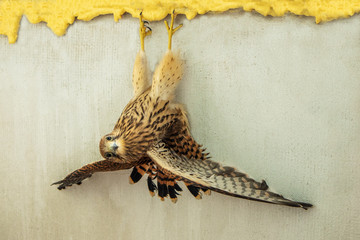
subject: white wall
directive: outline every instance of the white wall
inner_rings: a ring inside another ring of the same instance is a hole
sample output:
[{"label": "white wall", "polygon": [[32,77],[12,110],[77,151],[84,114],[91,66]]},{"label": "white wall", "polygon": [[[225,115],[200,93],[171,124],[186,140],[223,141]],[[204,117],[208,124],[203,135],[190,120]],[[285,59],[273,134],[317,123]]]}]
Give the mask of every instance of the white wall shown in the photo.
[{"label": "white wall", "polygon": [[[180,49],[186,64],[185,77],[178,90],[178,100],[186,104],[195,138],[207,147],[214,159],[243,170],[259,180],[265,178],[271,188],[289,198],[313,203],[315,207],[307,211],[238,199],[214,193],[198,201],[185,190],[177,204],[150,197],[144,180],[135,185],[128,185],[129,171],[96,174],[81,185],[60,192],[51,184],[82,165],[99,160],[98,143],[102,135],[111,131],[124,106],[132,96],[131,75],[134,58],[139,46],[137,19],[126,16],[118,23],[114,23],[111,16],[100,17],[90,22],[76,22],[63,37],[57,37],[43,24],[31,25],[23,18],[17,44],[9,45],[5,36],[0,36],[0,153],[0,227],[1,239],[279,239],[360,239],[359,182],[360,122],[360,16],[318,25],[311,18],[290,16],[282,18],[262,17],[257,14],[236,12],[224,14],[200,16],[189,22],[183,17],[177,17],[185,26],[174,36],[174,47]],[[167,42],[166,30],[162,22],[153,22],[153,36],[145,41],[150,65],[153,70],[166,48]]]}]

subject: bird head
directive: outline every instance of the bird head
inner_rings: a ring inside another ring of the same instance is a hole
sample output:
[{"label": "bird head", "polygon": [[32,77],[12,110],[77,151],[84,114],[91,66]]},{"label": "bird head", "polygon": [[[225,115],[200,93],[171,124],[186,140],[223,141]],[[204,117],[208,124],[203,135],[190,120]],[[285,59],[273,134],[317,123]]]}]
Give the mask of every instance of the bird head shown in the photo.
[{"label": "bird head", "polygon": [[123,162],[124,160],[122,156],[124,155],[124,142],[122,138],[117,135],[113,133],[111,133],[106,135],[101,138],[99,146],[101,155],[106,159],[118,162]]}]

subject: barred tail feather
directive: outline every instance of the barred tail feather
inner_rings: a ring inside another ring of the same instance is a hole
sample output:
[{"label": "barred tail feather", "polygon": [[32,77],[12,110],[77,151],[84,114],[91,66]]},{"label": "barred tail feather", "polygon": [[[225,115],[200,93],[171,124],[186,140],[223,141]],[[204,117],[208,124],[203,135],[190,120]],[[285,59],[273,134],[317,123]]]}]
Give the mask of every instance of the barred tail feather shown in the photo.
[{"label": "barred tail feather", "polygon": [[141,164],[143,165],[136,166],[134,167],[132,172],[129,178],[129,183],[132,184],[137,183],[148,170],[149,169],[149,165],[147,164]]},{"label": "barred tail feather", "polygon": [[157,188],[155,184],[152,180],[152,177],[150,176],[148,176],[147,181],[149,192],[152,197],[155,196],[155,190],[157,190]]},{"label": "barred tail feather", "polygon": [[177,195],[179,195],[178,191],[182,191],[182,190],[176,182],[175,178],[172,177],[164,174],[163,172],[159,171],[157,171],[157,176],[156,174],[157,179],[157,183],[158,195],[161,200],[164,201],[165,198],[169,196],[172,202],[175,203],[177,202]]},{"label": "barred tail feather", "polygon": [[201,188],[196,185],[196,183],[188,182],[185,181],[185,184],[188,189],[193,196],[197,199],[202,199],[201,193],[200,190]]}]

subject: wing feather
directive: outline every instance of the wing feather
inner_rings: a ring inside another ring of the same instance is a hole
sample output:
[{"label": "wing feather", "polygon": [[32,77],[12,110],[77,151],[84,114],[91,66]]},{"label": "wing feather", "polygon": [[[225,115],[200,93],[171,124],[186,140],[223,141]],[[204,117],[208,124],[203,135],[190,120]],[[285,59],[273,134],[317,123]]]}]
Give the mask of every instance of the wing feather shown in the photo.
[{"label": "wing feather", "polygon": [[182,180],[186,182],[191,182],[195,185],[201,188],[208,189],[232,196],[270,203],[290,206],[295,207],[300,207],[306,209],[312,205],[307,203],[297,202],[287,199],[276,193],[269,191],[267,185],[264,181],[260,183],[251,178],[247,174],[242,173],[231,167],[224,167],[219,163],[206,159],[190,159],[184,156],[178,154],[164,143],[160,141],[151,147],[147,152],[149,156],[162,171],[166,174],[173,174],[177,176]]}]

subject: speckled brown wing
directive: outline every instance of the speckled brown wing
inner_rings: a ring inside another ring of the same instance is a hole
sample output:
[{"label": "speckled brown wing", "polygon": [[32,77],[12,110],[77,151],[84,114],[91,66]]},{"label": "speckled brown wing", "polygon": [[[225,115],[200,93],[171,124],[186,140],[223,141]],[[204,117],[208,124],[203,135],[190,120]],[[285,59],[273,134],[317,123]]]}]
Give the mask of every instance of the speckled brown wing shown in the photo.
[{"label": "speckled brown wing", "polygon": [[[204,160],[209,159],[209,153],[206,153],[204,148],[194,140],[190,133],[186,117],[184,112],[183,118],[180,122],[180,127],[170,135],[163,139],[163,142],[173,150],[177,154],[185,157],[189,159],[195,159]],[[203,191],[206,195],[210,195],[211,192],[210,189],[203,187],[201,188],[188,181],[185,181],[185,185],[193,196],[197,199],[201,199],[202,197],[201,191]]]},{"label": "speckled brown wing", "polygon": [[275,204],[285,205],[295,207],[300,207],[306,209],[312,206],[311,204],[293,201],[285,198],[282,196],[268,190],[268,187],[265,182],[260,183],[251,178],[247,174],[237,171],[235,168],[222,166],[218,163],[207,159],[203,160],[199,159],[190,159],[184,156],[180,156],[172,149],[163,142],[160,141],[150,148],[148,152],[149,157],[154,161],[158,168],[166,174],[171,174],[186,182],[191,182],[195,185],[201,188],[207,188],[220,193],[236,197]]},{"label": "speckled brown wing", "polygon": [[93,173],[98,172],[116,171],[119,170],[128,169],[134,166],[134,164],[132,163],[119,163],[107,160],[101,160],[103,161],[99,161],[92,163],[88,164],[78,169],[67,175],[64,179],[59,181],[52,184],[50,185],[60,185],[57,187],[59,190],[66,189],[64,188],[74,185],[72,184],[76,184],[80,185],[84,179],[91,177]]},{"label": "speckled brown wing", "polygon": [[209,153],[206,153],[204,148],[194,140],[189,131],[186,125],[182,125],[184,126],[178,131],[176,131],[166,138],[163,139],[163,143],[164,142],[178,154],[186,157],[190,159],[195,159],[204,160],[210,158],[208,157]]}]

